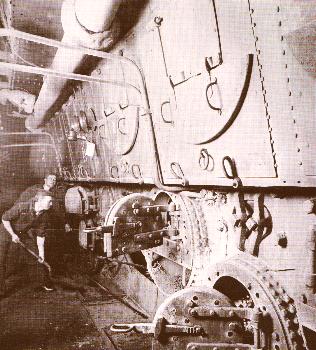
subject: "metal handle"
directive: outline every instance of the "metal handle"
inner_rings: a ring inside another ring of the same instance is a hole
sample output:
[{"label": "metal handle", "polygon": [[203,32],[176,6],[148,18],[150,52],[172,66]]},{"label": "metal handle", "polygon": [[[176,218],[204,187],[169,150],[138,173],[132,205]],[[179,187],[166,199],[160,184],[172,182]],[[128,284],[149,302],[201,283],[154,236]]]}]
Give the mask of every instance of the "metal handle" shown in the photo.
[{"label": "metal handle", "polygon": [[[38,255],[30,249],[21,241],[17,242],[29,253],[33,256],[38,260],[40,260],[41,259],[39,255]],[[43,264],[48,270],[49,276],[51,276],[52,272],[51,266],[44,260],[44,261],[40,263]]]},{"label": "metal handle", "polygon": [[134,330],[134,325],[132,324],[113,324],[110,328],[110,329],[112,332],[121,333],[125,333],[130,332]]},{"label": "metal handle", "polygon": [[[228,179],[234,179],[237,177],[238,177],[235,160],[229,157],[230,156],[225,156],[222,161],[223,168],[225,175]],[[228,171],[226,164],[226,162],[229,166],[230,168]],[[229,172],[230,169],[230,174]]]}]

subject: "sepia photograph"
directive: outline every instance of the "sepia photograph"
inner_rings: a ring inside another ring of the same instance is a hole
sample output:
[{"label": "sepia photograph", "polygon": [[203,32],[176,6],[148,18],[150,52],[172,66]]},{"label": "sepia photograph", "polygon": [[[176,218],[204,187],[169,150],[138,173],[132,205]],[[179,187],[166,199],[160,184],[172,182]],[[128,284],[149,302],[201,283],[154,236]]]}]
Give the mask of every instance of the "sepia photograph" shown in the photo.
[{"label": "sepia photograph", "polygon": [[0,0],[0,350],[316,350],[316,0]]}]

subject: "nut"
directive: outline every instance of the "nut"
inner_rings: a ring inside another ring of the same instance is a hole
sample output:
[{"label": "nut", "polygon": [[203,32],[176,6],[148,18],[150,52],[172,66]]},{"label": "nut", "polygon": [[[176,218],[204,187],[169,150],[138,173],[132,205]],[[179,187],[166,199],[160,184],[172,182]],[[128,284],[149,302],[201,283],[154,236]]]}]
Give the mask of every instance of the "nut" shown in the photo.
[{"label": "nut", "polygon": [[191,316],[197,316],[198,312],[197,314],[197,310],[193,309],[192,308],[189,312]]}]

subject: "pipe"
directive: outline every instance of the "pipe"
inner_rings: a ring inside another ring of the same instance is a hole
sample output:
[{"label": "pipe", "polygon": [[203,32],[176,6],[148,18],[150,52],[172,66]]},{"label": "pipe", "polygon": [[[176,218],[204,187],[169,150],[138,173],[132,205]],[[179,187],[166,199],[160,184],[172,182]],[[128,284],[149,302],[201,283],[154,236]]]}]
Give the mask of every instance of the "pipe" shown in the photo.
[{"label": "pipe", "polygon": [[54,148],[54,145],[46,143],[14,143],[10,144],[1,144],[0,147],[1,148],[21,147],[29,147],[38,146],[36,147],[42,146],[40,147],[44,146],[45,148],[45,146]]},{"label": "pipe", "polygon": [[[77,81],[93,82],[97,82],[105,84],[110,84],[115,86],[119,86],[131,89],[140,94],[142,92],[137,87],[133,85],[126,82],[122,82],[115,80],[106,80],[103,78],[72,73],[62,72],[50,69],[38,67],[28,66],[20,64],[3,62],[0,62],[0,73],[4,69],[2,68],[24,72],[32,73],[42,75],[48,74],[47,75],[56,79],[65,80],[69,79]],[[38,131],[37,134],[42,134],[43,132]]]},{"label": "pipe", "polygon": [[[155,186],[164,191],[177,192],[183,191],[186,188],[182,186],[172,186],[164,184],[158,149],[152,116],[147,92],[145,79],[143,71],[133,60],[128,58],[94,50],[87,48],[82,48],[73,45],[42,37],[37,36],[12,29],[1,28],[0,31],[0,37],[10,36],[17,38],[62,49],[72,49],[73,52],[81,52],[85,54],[116,61],[126,64],[130,64],[137,72],[141,81],[139,85],[140,94],[142,98],[142,105],[144,112],[143,117],[148,126],[148,130],[152,137],[150,139],[150,146],[154,155],[154,164],[153,164],[155,171],[153,176]],[[58,76],[64,76],[74,80],[95,81],[119,85],[123,86],[123,85],[136,88],[130,84],[111,81],[107,81],[101,78],[94,77],[71,73],[59,73],[54,70],[51,70],[38,67],[33,67],[17,64],[0,62],[0,66],[7,66],[11,69],[15,69],[19,71],[23,71],[38,74],[46,74]],[[26,121],[27,122],[32,123],[33,118],[35,119],[35,124],[38,119],[30,116]],[[115,181],[108,181],[109,183]]]},{"label": "pipe", "polygon": [[[61,17],[64,33],[62,43],[102,50],[106,50],[117,40],[119,31],[117,22],[114,22],[115,16],[122,0],[90,0],[89,2],[80,0],[65,0],[62,6]],[[45,123],[45,119],[49,118],[49,114],[53,112],[53,109],[67,83],[67,80],[48,76],[44,81],[37,100],[34,107],[34,117],[26,119],[26,127],[30,129],[36,129]],[[62,72],[74,72],[81,67],[85,56],[84,52],[78,51],[74,51],[67,49],[58,48],[50,69]]]},{"label": "pipe", "polygon": [[76,0],[74,5],[77,18],[79,23],[86,28],[86,29],[96,33],[98,32],[102,32],[110,28],[113,22],[117,11],[122,1],[120,0],[94,0],[90,1],[82,0]]},{"label": "pipe", "polygon": [[307,256],[308,258],[306,275],[305,279],[305,283],[306,287],[311,293],[315,293],[316,289],[316,225],[312,225],[312,226],[309,232],[306,243],[307,243]]}]

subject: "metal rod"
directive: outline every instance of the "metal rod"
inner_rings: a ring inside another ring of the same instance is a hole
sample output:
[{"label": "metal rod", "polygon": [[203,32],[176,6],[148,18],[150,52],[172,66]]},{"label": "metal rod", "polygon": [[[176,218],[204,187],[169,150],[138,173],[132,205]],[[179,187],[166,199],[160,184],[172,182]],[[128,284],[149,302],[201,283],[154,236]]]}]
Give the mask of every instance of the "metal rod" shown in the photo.
[{"label": "metal rod", "polygon": [[1,62],[0,65],[0,72],[2,67],[7,68],[18,71],[37,74],[42,75],[49,75],[64,79],[68,79],[72,80],[90,82],[95,82],[128,88],[135,90],[139,93],[142,92],[135,86],[126,82],[119,82],[115,80],[106,80],[102,78],[91,76],[84,75],[76,73],[60,72],[52,69],[39,67],[29,66],[13,63]]},{"label": "metal rod", "polygon": [[307,270],[305,273],[305,284],[308,289],[313,293],[315,293],[316,285],[315,273],[316,259],[316,225],[312,225],[310,229],[309,235],[307,237],[307,251],[308,263]]},{"label": "metal rod", "polygon": [[85,54],[102,58],[115,61],[120,61],[120,62],[133,65],[141,74],[141,71],[137,64],[131,59],[126,57],[104,52],[86,48],[84,47],[80,47],[59,41],[27,33],[11,28],[10,29],[6,28],[0,28],[0,37],[3,37],[7,36],[21,39],[34,42],[48,46],[59,48],[64,48],[79,51]]},{"label": "metal rod", "polygon": [[[25,250],[39,261],[41,258],[34,252],[25,245],[22,241],[18,241],[18,244],[24,248]],[[44,261],[40,264],[43,264],[48,270],[49,275],[51,278],[52,271],[51,266],[45,261]]]},{"label": "metal rod", "polygon": [[53,148],[55,147],[51,144],[43,143],[25,143],[17,144],[19,143],[14,143],[12,144],[8,144],[0,145],[0,148],[4,148],[17,147],[23,147],[40,146],[47,146]]},{"label": "metal rod", "polygon": [[[52,138],[51,134],[50,134],[46,132],[31,132],[33,133],[27,132],[1,132],[2,137],[4,135],[8,136],[15,135],[21,135],[36,136],[40,136],[44,135],[50,137],[48,138]],[[26,117],[28,116],[27,114]]]},{"label": "metal rod", "polygon": [[[105,258],[103,259],[106,260],[110,262],[118,263],[120,265],[122,264],[136,268],[138,268],[142,269],[147,270],[147,267],[143,265],[139,264],[131,263],[123,261],[117,259],[113,259]],[[100,259],[103,260],[102,256]]]},{"label": "metal rod", "polygon": [[148,316],[144,313],[141,311],[137,309],[125,300],[120,296],[111,292],[110,290],[99,283],[99,282],[88,276],[87,276],[89,280],[97,285],[101,290],[105,292],[109,295],[116,299],[129,308],[141,316],[146,319],[148,319]]},{"label": "metal rod", "polygon": [[[116,344],[114,343],[113,339],[105,328],[102,329],[108,339],[113,347],[114,350],[121,350],[121,348],[118,348]],[[110,348],[109,350],[111,350]]]}]

